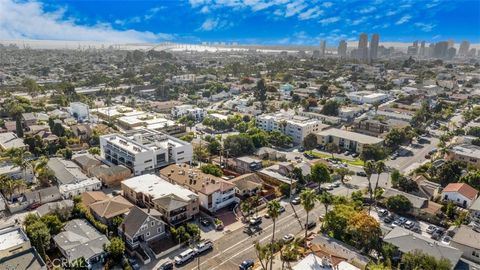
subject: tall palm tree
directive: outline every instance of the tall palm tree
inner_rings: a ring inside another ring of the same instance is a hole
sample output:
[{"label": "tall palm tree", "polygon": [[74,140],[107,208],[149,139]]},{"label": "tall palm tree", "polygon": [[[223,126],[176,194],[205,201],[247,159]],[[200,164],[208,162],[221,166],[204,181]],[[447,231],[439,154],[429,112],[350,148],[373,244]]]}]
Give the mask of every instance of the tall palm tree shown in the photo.
[{"label": "tall palm tree", "polygon": [[304,228],[305,230],[305,240],[307,237],[307,228],[309,220],[309,214],[311,210],[315,207],[315,204],[316,194],[314,190],[308,188],[304,190],[300,193],[300,195],[301,203],[307,215],[306,216],[306,220]]},{"label": "tall palm tree", "polygon": [[241,202],[240,207],[241,210],[244,215],[246,215],[246,217],[250,216],[252,210],[252,206],[249,200],[244,200],[246,201]]},{"label": "tall palm tree", "polygon": [[14,167],[18,167],[22,170],[23,174],[23,178],[26,179],[26,169],[30,166],[30,162],[27,158],[31,156],[30,152],[24,148],[9,148],[2,156],[7,158],[13,163]]},{"label": "tall palm tree", "polygon": [[377,174],[377,178],[374,191],[375,190],[378,188],[379,178],[381,173],[385,172],[386,168],[386,167],[385,163],[381,160],[376,162],[375,163],[375,171]]},{"label": "tall palm tree", "polygon": [[364,164],[364,170],[367,176],[368,184],[368,192],[370,196],[370,201],[374,200],[373,199],[373,191],[371,181],[371,177],[376,171],[376,169],[375,162],[370,160]]},{"label": "tall palm tree", "polygon": [[269,216],[270,216],[273,222],[273,231],[271,241],[271,253],[270,266],[270,270],[274,269],[273,268],[273,255],[274,251],[273,249],[274,247],[273,242],[274,244],[275,235],[276,221],[280,214],[280,207],[281,209],[280,203],[276,200],[271,200],[267,205],[267,212]]},{"label": "tall palm tree", "polygon": [[325,214],[329,213],[328,212],[328,209],[331,204],[333,204],[334,200],[334,196],[331,194],[325,191],[326,192],[322,192],[317,198],[319,201],[319,202],[323,204],[325,208]]},{"label": "tall palm tree", "polygon": [[258,207],[260,203],[260,197],[257,195],[253,195],[253,196],[249,198],[252,208],[254,208],[256,216],[258,216]]}]

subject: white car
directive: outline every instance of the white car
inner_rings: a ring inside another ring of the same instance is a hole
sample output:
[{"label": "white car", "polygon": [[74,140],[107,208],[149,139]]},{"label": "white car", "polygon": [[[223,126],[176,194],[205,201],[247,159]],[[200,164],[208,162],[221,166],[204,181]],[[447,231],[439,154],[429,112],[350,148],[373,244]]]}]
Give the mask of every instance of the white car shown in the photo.
[{"label": "white car", "polygon": [[186,250],[174,258],[176,266],[177,265],[181,265],[187,262],[195,256],[195,251],[192,249],[188,249]]},{"label": "white car", "polygon": [[288,234],[284,236],[283,239],[285,242],[289,242],[293,240],[295,238],[293,234]]},{"label": "white car", "polygon": [[194,249],[194,250],[196,254],[200,254],[208,250],[213,249],[213,243],[209,240],[202,242],[198,244],[197,245]]}]

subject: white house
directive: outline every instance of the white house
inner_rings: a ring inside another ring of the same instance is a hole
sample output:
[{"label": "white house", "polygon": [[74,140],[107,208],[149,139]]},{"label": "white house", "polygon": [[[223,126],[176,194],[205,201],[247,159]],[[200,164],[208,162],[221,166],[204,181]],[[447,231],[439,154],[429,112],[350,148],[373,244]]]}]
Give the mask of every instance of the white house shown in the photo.
[{"label": "white house", "polygon": [[206,114],[206,110],[202,108],[199,108],[193,105],[185,104],[186,105],[181,105],[173,107],[171,111],[171,115],[175,118],[180,118],[187,115],[191,115],[194,119],[198,121],[202,121]]},{"label": "white house", "polygon": [[449,183],[443,190],[441,194],[443,200],[447,201],[451,201],[460,206],[467,208],[471,206],[476,199],[478,195],[478,191],[476,189],[465,183]]},{"label": "white house", "polygon": [[358,92],[354,92],[346,93],[346,96],[353,102],[361,104],[367,103],[368,104],[380,103],[385,101],[389,98],[387,94],[379,93],[375,93],[368,91],[356,91]]}]

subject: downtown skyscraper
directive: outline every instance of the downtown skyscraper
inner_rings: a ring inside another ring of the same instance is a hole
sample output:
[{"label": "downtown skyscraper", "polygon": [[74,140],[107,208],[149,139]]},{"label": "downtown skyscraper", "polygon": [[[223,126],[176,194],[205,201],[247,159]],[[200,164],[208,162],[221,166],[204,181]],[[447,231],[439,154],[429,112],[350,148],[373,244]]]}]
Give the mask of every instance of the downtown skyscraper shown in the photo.
[{"label": "downtown skyscraper", "polygon": [[370,60],[377,59],[378,55],[379,39],[379,34],[376,33],[372,35],[370,42],[370,49],[369,56]]},{"label": "downtown skyscraper", "polygon": [[361,33],[359,37],[358,47],[357,50],[356,55],[357,53],[356,58],[361,61],[366,61],[368,58],[368,35],[365,33]]},{"label": "downtown skyscraper", "polygon": [[337,50],[337,53],[340,57],[345,58],[347,55],[347,42],[345,40],[341,40],[339,43]]},{"label": "downtown skyscraper", "polygon": [[324,40],[323,39],[320,43],[320,53],[319,51],[320,57],[324,57],[325,56],[326,46],[326,41]]}]

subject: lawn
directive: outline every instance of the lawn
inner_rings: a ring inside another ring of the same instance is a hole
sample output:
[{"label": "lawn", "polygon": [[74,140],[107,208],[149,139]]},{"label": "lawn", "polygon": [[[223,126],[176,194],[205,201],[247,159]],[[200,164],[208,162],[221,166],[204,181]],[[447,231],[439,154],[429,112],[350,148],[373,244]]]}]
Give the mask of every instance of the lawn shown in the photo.
[{"label": "lawn", "polygon": [[[350,159],[346,159],[340,158],[334,155],[335,159],[342,161],[344,163],[354,166],[363,166],[364,164],[364,162],[360,159],[357,158],[352,160]],[[314,151],[311,151],[311,154],[316,157],[319,158],[327,159],[331,158],[331,155]]]}]

